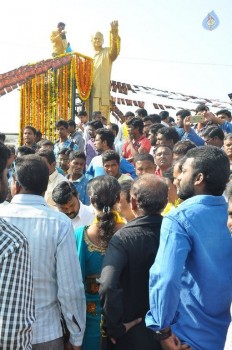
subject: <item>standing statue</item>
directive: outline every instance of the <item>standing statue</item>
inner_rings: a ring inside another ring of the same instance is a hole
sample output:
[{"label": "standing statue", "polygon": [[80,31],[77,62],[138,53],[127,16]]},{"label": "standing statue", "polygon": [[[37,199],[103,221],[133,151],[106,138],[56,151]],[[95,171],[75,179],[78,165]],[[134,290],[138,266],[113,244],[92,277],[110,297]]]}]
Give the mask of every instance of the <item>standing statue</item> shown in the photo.
[{"label": "standing statue", "polygon": [[52,56],[55,57],[62,54],[65,54],[68,44],[66,38],[65,24],[63,22],[59,22],[57,26],[57,30],[53,31],[50,37],[51,41],[53,45],[53,51]]},{"label": "standing statue", "polygon": [[119,54],[120,50],[120,38],[118,34],[118,21],[114,21],[109,25],[111,25],[110,36],[110,47],[102,47],[104,41],[102,33],[96,32],[92,37],[92,41],[93,47],[95,51],[94,60],[94,71],[92,93],[92,111],[100,111],[109,121],[110,109],[110,81],[112,66],[113,61],[116,59]]}]

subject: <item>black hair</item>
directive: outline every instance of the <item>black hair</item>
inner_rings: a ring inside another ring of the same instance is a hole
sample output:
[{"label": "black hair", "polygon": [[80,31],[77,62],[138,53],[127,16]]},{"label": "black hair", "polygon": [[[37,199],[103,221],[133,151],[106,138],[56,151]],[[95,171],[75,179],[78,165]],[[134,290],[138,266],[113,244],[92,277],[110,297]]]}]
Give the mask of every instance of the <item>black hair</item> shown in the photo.
[{"label": "black hair", "polygon": [[144,154],[137,154],[135,157],[134,162],[136,165],[136,162],[141,161],[149,161],[153,163],[154,165],[155,161],[154,163],[154,158],[151,154],[147,153],[142,153]]},{"label": "black hair", "polygon": [[75,159],[80,158],[84,160],[85,161],[86,161],[86,157],[85,153],[80,151],[75,151],[77,152],[71,152],[69,157],[70,161],[73,161]]},{"label": "black hair", "polygon": [[135,180],[132,186],[131,193],[135,198],[139,209],[143,209],[144,215],[153,215],[161,212],[167,203],[168,191],[168,187],[165,182],[162,178],[151,174],[145,174]]},{"label": "black hair", "polygon": [[15,164],[15,175],[20,184],[28,191],[36,195],[42,195],[46,191],[48,183],[49,176],[49,172],[48,167],[43,158],[37,155],[26,155],[28,156],[23,156],[16,159]]},{"label": "black hair", "polygon": [[148,121],[153,121],[152,117],[150,115],[148,116],[147,116],[143,118],[143,122]]},{"label": "black hair", "polygon": [[135,117],[135,114],[133,112],[129,111],[127,111],[124,115],[124,117],[127,117],[125,118],[130,117]]},{"label": "black hair", "polygon": [[136,110],[137,115],[142,116],[140,117],[144,117],[148,115],[147,110],[143,108],[140,108]]},{"label": "black hair", "polygon": [[167,111],[161,111],[159,115],[161,116],[161,119],[162,121],[167,119],[169,116],[169,112]]},{"label": "black hair", "polygon": [[37,138],[38,136],[42,137],[42,132],[40,130],[36,130],[36,134]]},{"label": "black hair", "polygon": [[48,140],[44,140],[42,141],[41,141],[40,145],[41,147],[49,145],[49,146],[53,146],[54,148],[54,143],[52,141]]},{"label": "black hair", "polygon": [[25,146],[20,146],[19,148],[18,146],[17,153],[17,154],[20,153],[20,156],[30,155],[31,154],[35,154],[35,150],[29,147]]},{"label": "black hair", "polygon": [[7,166],[7,162],[10,157],[10,150],[2,143],[0,143],[0,178],[2,178],[3,172]]},{"label": "black hair", "polygon": [[201,103],[203,104],[199,104],[196,109],[195,112],[196,110],[196,114],[198,114],[200,112],[208,111],[208,108],[205,104]]},{"label": "black hair", "polygon": [[74,120],[72,119],[71,119],[67,121],[68,125],[68,126],[75,127],[76,129],[76,124]]},{"label": "black hair", "polygon": [[121,192],[122,192],[126,194],[126,200],[129,204],[130,203],[131,197],[130,192],[132,187],[133,181],[129,180],[125,180],[120,183],[121,189],[120,193]]},{"label": "black hair", "polygon": [[78,193],[73,183],[68,181],[62,181],[53,189],[52,194],[52,198],[55,203],[59,205],[63,205],[70,201],[72,197],[73,196],[78,197]]},{"label": "black hair", "polygon": [[142,135],[144,126],[143,120],[142,120],[138,118],[131,118],[133,119],[129,119],[126,124],[129,126],[133,126],[135,129],[139,129],[139,131]]},{"label": "black hair", "polygon": [[207,194],[217,196],[221,196],[224,191],[230,175],[230,165],[229,160],[225,152],[218,147],[212,146],[201,146],[189,150],[184,158],[185,161],[188,158],[193,158],[192,168],[193,170],[193,176],[203,172],[204,178],[205,190]]},{"label": "black hair", "polygon": [[4,133],[0,132],[0,142],[3,143],[5,142],[6,136]]},{"label": "black hair", "polygon": [[46,158],[48,162],[50,165],[56,161],[54,152],[53,151],[48,149],[43,149],[45,150],[40,150],[38,153],[39,156]]},{"label": "black hair", "polygon": [[169,179],[172,183],[174,179],[173,172],[173,166],[168,169],[163,173],[163,177]]},{"label": "black hair", "polygon": [[120,157],[118,153],[116,151],[112,150],[107,150],[109,151],[105,151],[102,155],[102,161],[104,166],[105,162],[113,160],[116,160],[117,163],[120,164]]},{"label": "black hair", "polygon": [[68,129],[68,122],[62,119],[61,119],[57,121],[55,125],[56,128],[58,128],[62,126],[66,129]]},{"label": "black hair", "polygon": [[159,123],[160,125],[161,121],[161,116],[157,114],[150,114],[152,115],[148,115],[152,118],[152,122],[155,123]]},{"label": "black hair", "polygon": [[64,26],[65,28],[65,23],[61,22],[58,22],[57,27]]},{"label": "black hair", "polygon": [[178,142],[179,140],[179,136],[178,132],[177,132],[175,127],[164,127],[158,130],[158,134],[160,134],[164,136],[166,140],[173,140],[173,142],[174,144]]},{"label": "black hair", "polygon": [[97,120],[93,120],[89,122],[88,125],[95,129],[95,130],[103,128],[103,125],[101,121]]},{"label": "black hair", "polygon": [[112,211],[114,206],[119,198],[120,194],[120,190],[121,188],[118,182],[115,177],[109,176],[99,176],[89,181],[88,186],[88,192],[94,205],[99,212],[97,215],[97,219],[99,220],[99,224],[100,234],[99,236],[102,247],[106,248],[109,242],[115,231],[115,215]]},{"label": "black hair", "polygon": [[169,116],[169,123],[175,123],[175,119],[173,117]]},{"label": "black hair", "polygon": [[67,155],[69,157],[72,152],[72,150],[68,148],[65,148],[61,150],[58,152],[58,155]]},{"label": "black hair", "polygon": [[153,151],[154,155],[155,155],[158,149],[162,147],[169,149],[173,155],[173,151],[171,147],[167,145],[163,145],[157,144],[159,145],[155,146],[154,153]]},{"label": "black hair", "polygon": [[96,135],[100,135],[101,142],[106,141],[109,148],[112,148],[114,143],[114,138],[115,138],[113,133],[112,131],[105,128],[99,128],[101,129],[97,129],[96,134]]},{"label": "black hair", "polygon": [[160,129],[164,127],[163,124],[157,123],[153,124],[152,124],[149,129],[150,132],[154,135],[156,135],[159,129]]},{"label": "black hair", "polygon": [[24,131],[27,129],[31,130],[36,137],[36,129],[32,126],[28,125],[24,127]]},{"label": "black hair", "polygon": [[114,123],[110,123],[111,129],[116,132],[116,135],[118,135],[119,129],[118,125]]},{"label": "black hair", "polygon": [[88,116],[87,112],[85,111],[81,111],[78,113],[78,117],[84,116]]},{"label": "black hair", "polygon": [[208,126],[202,134],[203,137],[206,137],[207,136],[211,138],[218,137],[222,142],[224,139],[224,134],[223,130],[219,127],[215,126],[210,126],[209,128]]},{"label": "black hair", "polygon": [[181,109],[183,110],[179,110],[176,114],[176,116],[180,116],[180,117],[182,120],[186,118],[186,117],[191,115],[191,112],[189,110]]},{"label": "black hair", "polygon": [[231,112],[230,111],[226,109],[223,109],[216,112],[216,114],[217,116],[223,114],[227,115],[227,116],[230,120],[231,116]]},{"label": "black hair", "polygon": [[178,155],[185,155],[187,152],[189,150],[196,147],[196,146],[192,141],[188,140],[181,140],[183,141],[179,141],[174,145],[173,149],[173,153],[174,153]]}]

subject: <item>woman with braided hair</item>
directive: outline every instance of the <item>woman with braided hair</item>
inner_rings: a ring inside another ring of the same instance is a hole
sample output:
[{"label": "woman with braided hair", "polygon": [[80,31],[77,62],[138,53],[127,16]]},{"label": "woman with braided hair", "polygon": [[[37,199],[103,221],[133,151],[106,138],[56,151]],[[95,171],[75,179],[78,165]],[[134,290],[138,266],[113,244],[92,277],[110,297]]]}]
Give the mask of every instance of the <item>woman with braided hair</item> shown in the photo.
[{"label": "woman with braided hair", "polygon": [[101,310],[98,292],[98,284],[96,279],[100,276],[103,258],[109,242],[114,233],[125,223],[118,213],[118,212],[113,209],[115,205],[119,200],[120,196],[120,186],[116,178],[109,176],[99,176],[90,181],[88,185],[88,192],[91,203],[95,209],[96,215],[95,219],[92,225],[78,228],[75,232],[76,243],[81,267],[86,296],[87,308],[86,329],[82,347],[85,350],[96,350],[100,349],[100,328]]}]

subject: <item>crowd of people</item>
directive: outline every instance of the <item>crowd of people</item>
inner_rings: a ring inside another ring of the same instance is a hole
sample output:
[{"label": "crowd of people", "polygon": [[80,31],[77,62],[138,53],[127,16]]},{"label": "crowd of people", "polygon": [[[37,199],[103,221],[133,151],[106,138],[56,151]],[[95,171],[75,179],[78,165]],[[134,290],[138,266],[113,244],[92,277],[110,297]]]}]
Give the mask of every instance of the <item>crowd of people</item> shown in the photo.
[{"label": "crowd of people", "polygon": [[[94,111],[90,119],[85,111],[79,111],[77,118],[79,122],[60,119],[56,124],[57,142],[49,140],[31,125],[25,127],[23,133],[23,145],[17,148],[12,145],[5,145],[5,135],[0,133],[0,252],[1,269],[0,290],[0,348],[4,350],[26,349],[43,350],[181,350],[224,350],[230,320],[230,310],[232,299],[232,187],[230,183],[232,166],[232,120],[230,110],[220,110],[215,114],[211,113],[206,105],[199,105],[194,113],[188,110],[179,110],[174,120],[167,111],[149,115],[145,109],[138,109],[135,113],[128,111],[124,116],[124,124],[108,123],[100,111]],[[200,123],[194,123],[193,113],[201,117]]]}]

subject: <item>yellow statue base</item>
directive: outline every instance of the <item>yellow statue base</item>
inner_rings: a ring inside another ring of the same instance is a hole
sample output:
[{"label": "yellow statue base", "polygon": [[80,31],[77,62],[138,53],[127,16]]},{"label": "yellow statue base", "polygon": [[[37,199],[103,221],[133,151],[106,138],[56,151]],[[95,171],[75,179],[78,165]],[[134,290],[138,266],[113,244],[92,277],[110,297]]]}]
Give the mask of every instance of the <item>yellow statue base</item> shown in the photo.
[{"label": "yellow statue base", "polygon": [[92,98],[92,111],[90,111],[90,109],[89,100],[86,101],[86,110],[89,116],[90,121],[91,119],[91,113],[96,111],[100,111],[103,116],[107,118],[107,124],[109,124],[110,120],[110,105],[102,105],[101,102],[101,98]]}]

